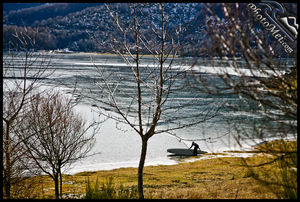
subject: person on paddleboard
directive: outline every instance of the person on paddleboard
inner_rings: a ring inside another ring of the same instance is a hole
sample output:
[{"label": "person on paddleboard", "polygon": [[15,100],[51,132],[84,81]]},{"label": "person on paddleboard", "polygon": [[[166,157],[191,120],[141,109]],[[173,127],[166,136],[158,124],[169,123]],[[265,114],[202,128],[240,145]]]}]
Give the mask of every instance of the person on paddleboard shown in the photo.
[{"label": "person on paddleboard", "polygon": [[197,150],[200,149],[199,145],[197,143],[193,142],[192,143],[192,144],[190,148],[188,149],[191,149],[194,145],[194,156],[197,156]]}]

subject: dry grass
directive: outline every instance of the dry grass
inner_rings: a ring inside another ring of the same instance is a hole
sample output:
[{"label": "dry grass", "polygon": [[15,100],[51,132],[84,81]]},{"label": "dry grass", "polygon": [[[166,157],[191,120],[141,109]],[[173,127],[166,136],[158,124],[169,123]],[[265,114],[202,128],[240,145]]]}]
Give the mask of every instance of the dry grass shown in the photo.
[{"label": "dry grass", "polygon": [[[208,159],[174,165],[146,166],[144,169],[144,186],[145,198],[162,199],[172,198],[173,199],[237,199],[274,199],[279,197],[273,191],[272,186],[264,186],[257,178],[275,182],[279,180],[276,174],[279,172],[275,164],[269,164],[259,167],[254,167],[250,169],[244,165],[256,165],[272,158],[272,156],[265,154],[256,154],[255,156],[247,158],[227,157]],[[137,186],[137,168],[122,168],[107,171],[87,172],[83,172],[72,175],[63,175],[63,193],[66,198],[74,198],[83,196],[85,193],[85,188],[87,177],[93,185],[98,177],[99,183],[104,183],[109,176],[113,176],[116,185],[123,184],[124,187]],[[48,176],[40,176],[27,179],[27,183],[31,183],[35,182],[34,190],[29,197],[25,194],[19,198],[54,198],[54,183]],[[278,192],[282,191],[281,188],[275,187]],[[275,173],[273,176],[265,173]]]}]

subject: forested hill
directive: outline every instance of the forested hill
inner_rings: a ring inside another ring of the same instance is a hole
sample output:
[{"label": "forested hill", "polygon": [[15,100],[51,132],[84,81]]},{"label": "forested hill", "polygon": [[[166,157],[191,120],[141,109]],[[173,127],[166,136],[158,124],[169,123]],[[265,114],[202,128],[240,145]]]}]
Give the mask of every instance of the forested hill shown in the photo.
[{"label": "forested hill", "polygon": [[8,14],[8,12],[26,8],[35,7],[43,4],[45,3],[3,3],[2,6],[3,6],[3,10],[4,14]]},{"label": "forested hill", "polygon": [[[29,34],[35,35],[34,30],[38,29],[35,49],[49,50],[62,49],[67,48],[73,51],[86,51],[109,52],[111,47],[110,43],[112,36],[119,40],[123,40],[124,35],[116,28],[115,23],[106,7],[103,3],[3,3],[3,49],[7,50],[13,43],[18,41],[12,36],[16,32],[24,32],[25,28]],[[181,44],[180,55],[194,56],[205,55],[210,45],[206,32],[206,26],[208,21],[216,21],[212,14],[208,13],[203,4],[195,3],[165,3],[164,6],[165,15],[168,20],[168,36]],[[152,3],[140,4],[140,11],[142,15],[146,16],[141,25],[141,32],[150,39],[153,39],[153,29],[159,29],[161,25],[159,10],[157,5]],[[127,3],[115,3],[109,4],[118,15],[124,27],[129,27],[132,22],[132,15]],[[215,14],[223,20],[222,12],[219,4],[209,4]],[[129,43],[134,41],[134,36],[132,33],[126,36]],[[246,10],[247,3],[240,5],[240,10]],[[257,22],[255,26],[260,26]]]},{"label": "forested hill", "polygon": [[55,18],[59,16],[65,16],[71,13],[75,12],[79,12],[88,7],[97,6],[97,3],[3,3],[4,20],[4,24],[18,25],[22,25],[29,26],[37,22],[41,22],[42,20],[46,20],[50,18]]},{"label": "forested hill", "polygon": [[[116,32],[116,28],[114,22],[104,4],[99,3],[18,3],[3,3],[3,41],[6,42],[13,40],[12,34],[16,31],[21,31],[26,27],[29,32],[38,27],[39,31],[37,40],[39,45],[36,49],[43,49],[48,50],[68,48],[74,51],[93,51],[108,52],[109,46],[108,41],[112,35],[115,37],[123,37],[120,33]],[[180,28],[185,33],[178,39],[182,43],[190,44],[185,47],[191,53],[191,46],[196,49],[196,44],[206,36],[199,36],[204,28],[203,4],[194,3],[170,3],[165,5],[165,11],[169,21],[168,25],[171,33],[176,29]],[[145,12],[150,23],[144,23],[143,28],[146,35],[151,28],[160,26],[158,7],[154,4],[148,4],[143,6],[143,12]],[[125,25],[130,23],[130,10],[127,3],[118,3],[113,5],[120,15]],[[95,42],[88,33],[93,34],[99,41],[101,38],[101,45]],[[8,44],[3,43],[3,47],[8,49]],[[220,9],[218,12],[221,13]]]}]

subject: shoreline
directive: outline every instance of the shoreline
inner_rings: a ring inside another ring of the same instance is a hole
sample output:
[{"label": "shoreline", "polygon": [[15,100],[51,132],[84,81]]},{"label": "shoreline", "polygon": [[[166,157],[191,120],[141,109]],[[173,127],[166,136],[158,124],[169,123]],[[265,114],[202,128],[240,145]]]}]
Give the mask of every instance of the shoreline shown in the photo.
[{"label": "shoreline", "polygon": [[[172,166],[177,165],[183,163],[189,163],[210,159],[225,158],[229,157],[236,158],[244,158],[251,157],[256,154],[255,153],[250,151],[224,151],[226,152],[212,153],[207,153],[202,155],[194,156],[170,156],[177,159],[172,162],[164,163],[163,164],[161,160],[155,160],[151,159],[150,162],[145,161],[145,167],[152,166]],[[130,161],[126,162],[119,162],[114,164],[112,163],[104,163],[97,166],[98,168],[95,167],[95,164],[87,165],[87,167],[91,167],[90,169],[84,168],[86,169],[82,169],[75,171],[70,169],[70,171],[63,172],[63,174],[71,175],[75,175],[84,172],[93,172],[110,171],[119,169],[134,168],[138,168],[138,161]]]},{"label": "shoreline", "polygon": [[[65,54],[69,55],[67,54],[74,55],[91,55],[108,56],[120,56],[119,54],[106,52],[107,53],[90,52],[59,52],[60,51],[56,52],[55,50],[53,51],[44,50],[40,50],[36,52],[41,53],[57,54],[61,54],[61,55]],[[142,57],[156,57],[159,55],[154,55],[156,56],[149,54],[139,54],[141,58]],[[180,57],[179,55],[175,55],[174,58],[178,58]],[[125,54],[123,55],[125,56],[129,56],[131,55]],[[168,56],[168,58],[173,58],[173,56]],[[134,54],[133,55],[134,57]]]},{"label": "shoreline", "polygon": [[[207,152],[209,153],[199,155],[195,157],[196,156],[175,156],[170,153],[165,157],[169,159],[166,161],[164,157],[155,158],[149,159],[146,158],[145,166],[160,166],[177,165],[181,163],[189,163],[208,159],[225,158],[229,157],[236,158],[246,158],[254,156],[257,152],[255,151],[255,147],[274,141],[281,140],[280,138],[272,138],[267,141],[254,141],[257,143],[252,145],[247,145],[247,143],[242,147],[237,147],[227,148],[221,151]],[[125,168],[138,168],[139,159],[130,161],[114,162],[108,162],[97,164],[81,164],[91,167],[88,169],[80,169],[72,168],[68,169],[69,171],[63,173],[65,174],[69,174],[73,175],[77,174],[81,172],[90,172],[107,171]],[[282,140],[289,142],[293,141],[297,141],[297,138],[291,136]]]},{"label": "shoreline", "polygon": [[[276,163],[267,164],[262,167],[252,167],[250,166],[272,160],[275,156],[272,157],[272,153],[261,152],[267,144],[257,145],[256,150],[240,152],[243,153],[252,153],[252,156],[244,158],[232,156],[225,154],[237,151],[230,151],[225,153],[212,153],[209,155],[206,154],[202,156],[208,156],[215,155],[220,157],[214,158],[201,159],[190,162],[184,162],[172,165],[144,166],[144,188],[145,198],[152,199],[248,199],[278,199],[278,195],[268,187],[256,180],[257,175],[264,180],[270,180],[276,184],[278,179],[277,172],[273,169],[279,169]],[[109,170],[87,171],[74,174],[73,175],[63,174],[63,197],[67,199],[84,198],[86,191],[87,180],[89,180],[93,188],[96,182],[101,186],[109,182],[107,180],[112,176],[115,190],[122,186],[129,190],[134,187],[137,188],[137,174],[138,168],[134,167],[128,167]],[[54,197],[54,183],[49,176],[44,175],[27,178],[27,179],[43,185],[35,188],[32,194],[36,194],[36,198],[48,199]],[[286,144],[285,146],[293,151],[297,148],[297,141],[274,141],[267,143],[279,148],[282,143]],[[283,192],[280,186],[275,191]],[[193,159],[199,157],[190,157]]]}]

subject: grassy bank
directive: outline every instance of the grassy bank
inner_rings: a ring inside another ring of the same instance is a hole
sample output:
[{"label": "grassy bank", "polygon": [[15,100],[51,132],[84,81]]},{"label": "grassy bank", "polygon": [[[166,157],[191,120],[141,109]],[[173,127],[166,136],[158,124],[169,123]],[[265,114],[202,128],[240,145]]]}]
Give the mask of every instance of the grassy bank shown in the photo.
[{"label": "grassy bank", "polygon": [[[280,172],[276,162],[257,167],[249,167],[252,165],[256,165],[270,161],[276,157],[264,151],[247,158],[233,157],[214,158],[201,160],[201,157],[189,157],[192,158],[200,158],[196,161],[187,163],[180,163],[176,165],[170,165],[148,166],[144,167],[144,184],[145,198],[162,199],[166,198],[207,199],[254,199],[274,199],[279,197],[280,193],[284,192],[283,188],[279,186],[270,184],[266,185],[265,180],[276,183],[281,183],[279,172]],[[137,187],[137,168],[120,168],[112,170],[89,172],[83,172],[72,175],[63,175],[63,191],[65,198],[79,198],[85,196],[87,180],[89,180],[91,185],[95,184],[97,179],[99,184],[104,184],[108,182],[109,177],[113,176],[113,186],[117,189],[121,187],[129,190]],[[20,198],[49,198],[54,198],[54,182],[46,176],[30,177],[24,181],[25,191]],[[287,148],[293,149],[297,149],[297,141],[287,142]],[[260,151],[268,146],[265,144],[256,148],[256,151]]]}]

